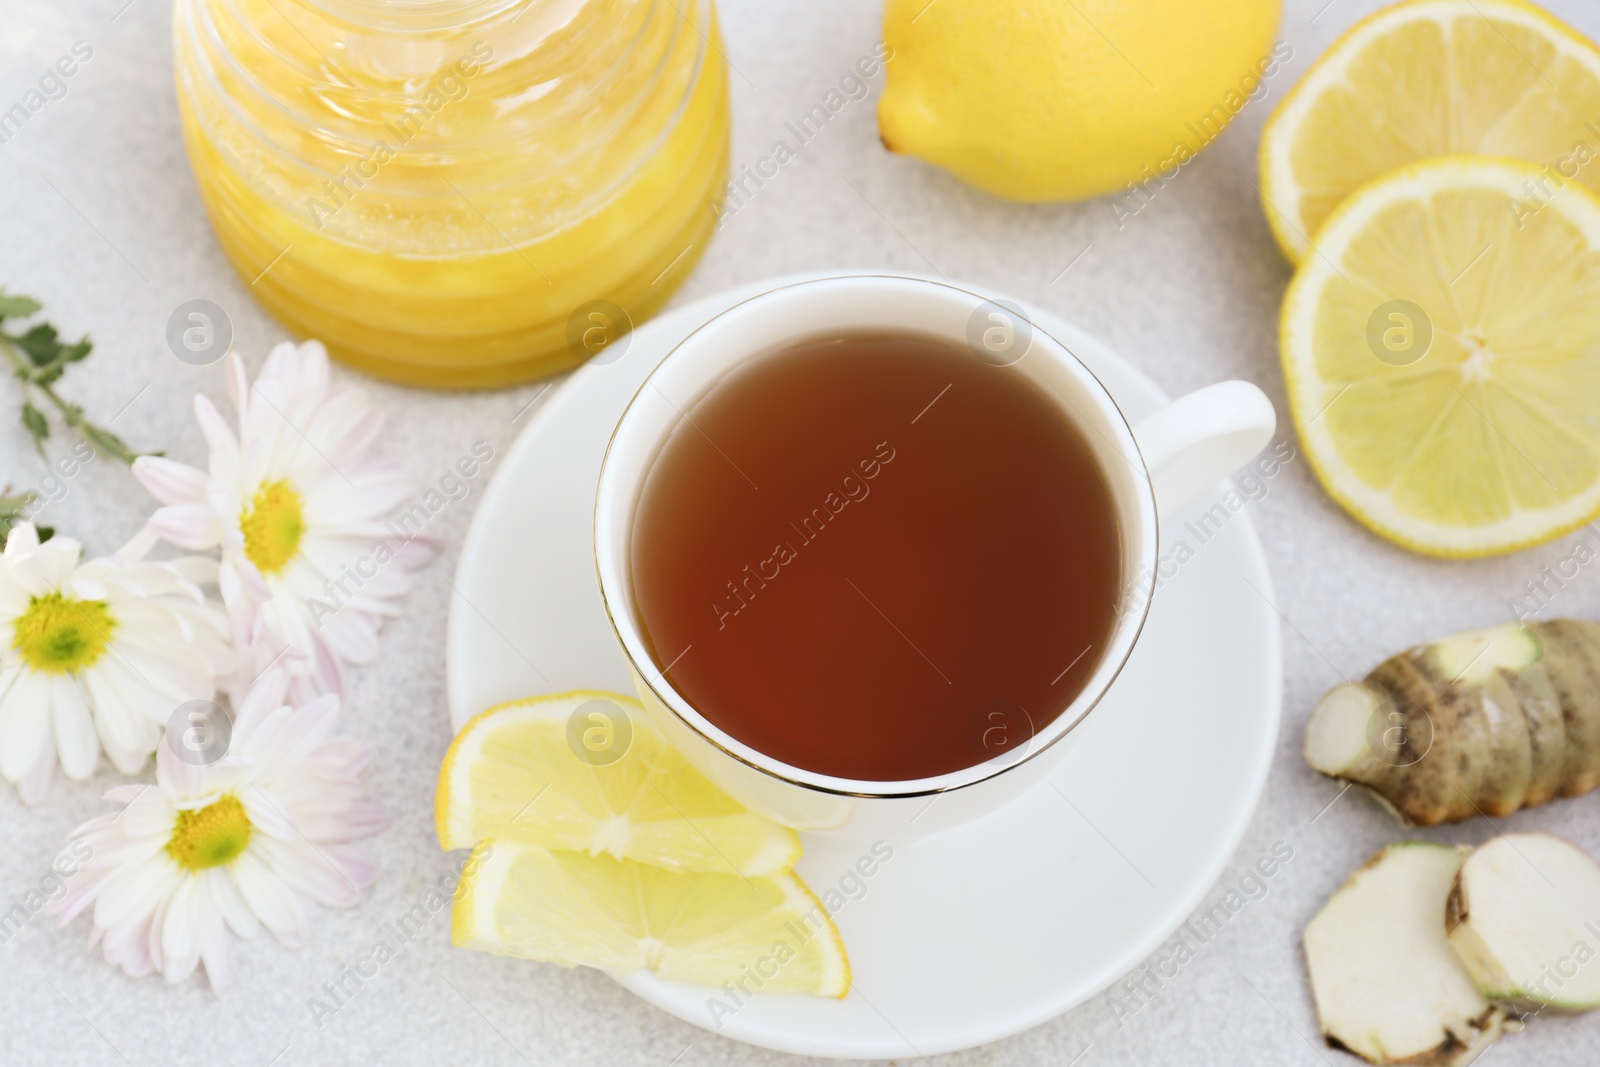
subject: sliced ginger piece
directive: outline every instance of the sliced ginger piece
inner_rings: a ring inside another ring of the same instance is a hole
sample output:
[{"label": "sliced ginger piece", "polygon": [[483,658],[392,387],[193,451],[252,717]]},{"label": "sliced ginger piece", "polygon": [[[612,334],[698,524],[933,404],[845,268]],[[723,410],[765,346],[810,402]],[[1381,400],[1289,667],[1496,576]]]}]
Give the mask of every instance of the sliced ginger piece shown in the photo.
[{"label": "sliced ginger piece", "polygon": [[1381,850],[1340,887],[1305,928],[1304,947],[1317,1011],[1327,1040],[1375,1064],[1422,1064],[1445,1067],[1467,1064],[1502,1034],[1504,1015],[1481,994],[1447,939],[1444,920],[1446,903],[1465,854],[1455,848],[1421,841],[1403,841]]},{"label": "sliced ginger piece", "polygon": [[1471,853],[1457,874],[1447,913],[1450,942],[1486,998],[1528,1009],[1552,1008],[1567,1011],[1584,1011],[1600,1008],[1600,864],[1571,842],[1543,832],[1498,836]]}]

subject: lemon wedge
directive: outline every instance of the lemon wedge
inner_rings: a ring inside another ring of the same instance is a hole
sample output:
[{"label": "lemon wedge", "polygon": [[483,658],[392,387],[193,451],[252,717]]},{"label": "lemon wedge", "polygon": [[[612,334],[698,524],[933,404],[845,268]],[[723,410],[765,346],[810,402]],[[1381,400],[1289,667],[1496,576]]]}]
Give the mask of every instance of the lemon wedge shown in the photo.
[{"label": "lemon wedge", "polygon": [[1385,173],[1425,158],[1464,154],[1511,157],[1549,166],[1542,178],[1575,180],[1600,191],[1600,49],[1573,29],[1532,4],[1516,0],[1411,0],[1384,9],[1352,28],[1326,51],[1284,100],[1265,127],[1260,151],[1261,189],[1269,222],[1288,257],[1299,262],[1331,212],[1356,188]]},{"label": "lemon wedge", "polygon": [[584,965],[615,972],[651,971],[664,979],[764,993],[803,993],[842,998],[850,988],[850,969],[842,940],[823,905],[793,873],[751,879],[719,872],[683,873],[609,856],[556,851],[508,841],[484,841],[475,850],[465,870],[453,909],[452,940],[457,946],[569,966]]},{"label": "lemon wedge", "polygon": [[1281,319],[1281,352],[1293,418],[1315,472],[1328,492],[1371,530],[1416,550],[1442,556],[1476,556],[1508,551],[1551,539],[1600,515],[1600,198],[1573,181],[1535,197],[1541,167],[1519,161],[1453,156],[1411,165],[1357,190],[1334,212],[1288,288]]},{"label": "lemon wedge", "polygon": [[680,871],[716,871],[750,878],[787,872],[801,855],[801,845],[795,832],[750,812],[705,778],[667,743],[635,699],[611,692],[575,691],[511,702],[489,709],[468,722],[451,745],[441,767],[435,802],[436,829],[443,849],[466,848],[486,839],[608,856]]}]

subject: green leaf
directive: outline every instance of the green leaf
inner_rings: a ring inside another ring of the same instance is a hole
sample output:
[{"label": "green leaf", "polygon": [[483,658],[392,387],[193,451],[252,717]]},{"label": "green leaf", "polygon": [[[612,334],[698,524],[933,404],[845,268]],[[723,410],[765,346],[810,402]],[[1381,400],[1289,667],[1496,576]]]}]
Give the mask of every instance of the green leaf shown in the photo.
[{"label": "green leaf", "polygon": [[[52,406],[70,432],[75,431],[99,453],[131,464],[139,455],[115,434],[85,419],[82,407],[61,396],[54,387],[63,377],[69,365],[84,360],[94,349],[87,335],[70,344],[63,342],[57,329],[51,323],[41,322],[33,325],[20,335],[0,330],[0,367],[8,366],[21,385],[23,396],[22,422],[29,432],[41,457],[45,457],[44,442],[51,432],[46,416],[37,404]],[[31,298],[9,294],[0,288],[0,319],[25,317],[40,311],[40,304]]]},{"label": "green leaf", "polygon": [[50,436],[50,426],[44,414],[29,401],[24,401],[21,414],[22,423],[36,442],[41,442]]},{"label": "green leaf", "polygon": [[60,354],[62,349],[56,328],[46,322],[33,327],[16,339],[17,345],[25,351],[35,366],[43,367],[55,361]]},{"label": "green leaf", "polygon": [[0,288],[0,319],[7,318],[24,318],[41,310],[42,305],[37,301],[25,296],[7,294]]},{"label": "green leaf", "polygon": [[115,434],[88,422],[78,423],[77,428],[82,435],[96,450],[102,454],[130,464],[139,456]]}]

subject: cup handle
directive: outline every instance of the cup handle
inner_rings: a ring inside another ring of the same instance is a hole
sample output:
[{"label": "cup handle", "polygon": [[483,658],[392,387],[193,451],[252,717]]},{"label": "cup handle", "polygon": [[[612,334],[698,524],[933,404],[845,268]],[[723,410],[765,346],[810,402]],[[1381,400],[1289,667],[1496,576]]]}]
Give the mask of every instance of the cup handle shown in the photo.
[{"label": "cup handle", "polygon": [[1151,478],[1158,517],[1169,518],[1257,455],[1270,440],[1276,428],[1276,415],[1270,401],[1258,387],[1248,382],[1237,380],[1217,383],[1187,395],[1139,422],[1132,430]]}]

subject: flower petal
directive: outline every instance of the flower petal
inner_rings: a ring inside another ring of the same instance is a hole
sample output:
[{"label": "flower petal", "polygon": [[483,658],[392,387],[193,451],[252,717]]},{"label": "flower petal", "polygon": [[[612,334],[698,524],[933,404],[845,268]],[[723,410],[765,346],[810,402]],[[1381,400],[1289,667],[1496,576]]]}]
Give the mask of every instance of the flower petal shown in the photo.
[{"label": "flower petal", "polygon": [[97,926],[109,928],[144,919],[176,889],[182,877],[181,870],[170,857],[163,855],[124,870],[108,883],[96,902],[94,920]]},{"label": "flower petal", "polygon": [[260,921],[244,900],[232,875],[219,867],[207,872],[215,901],[223,918],[236,935],[243,939],[252,939],[258,934],[261,927]]},{"label": "flower petal", "polygon": [[365,850],[348,845],[330,845],[324,850],[341,868],[351,881],[361,888],[367,888],[376,882],[378,871],[377,864]]},{"label": "flower petal", "polygon": [[10,579],[32,596],[42,596],[58,592],[69,582],[81,554],[81,545],[70,537],[57,537],[13,557],[10,542],[16,538],[13,533],[7,544],[6,561]]},{"label": "flower petal", "polygon": [[107,867],[101,870],[81,872],[69,881],[67,891],[51,907],[53,914],[57,917],[58,927],[64,927],[93,902],[108,883],[118,872],[117,867]]},{"label": "flower petal", "polygon": [[318,840],[324,842],[351,841],[371,836],[384,830],[391,823],[391,817],[383,806],[373,801],[361,800],[352,804],[340,817],[338,829],[318,835]]},{"label": "flower petal", "polygon": [[303,840],[295,843],[264,842],[260,852],[268,866],[287,886],[325,906],[348,907],[360,902],[360,887],[341,866],[324,851]]},{"label": "flower petal", "polygon": [[206,397],[197,394],[194,401],[195,413],[211,453],[210,475],[213,480],[228,467],[236,467],[239,459],[239,442],[216,408]]},{"label": "flower petal", "polygon": [[[103,931],[103,951],[105,959],[114,966],[120,966],[125,973],[132,977],[142,977],[151,973],[154,967],[149,948],[149,933],[152,923],[151,916],[117,929],[107,929]],[[103,928],[96,926],[95,933],[100,933]]]},{"label": "flower petal", "polygon": [[158,540],[157,536],[147,523],[126,543],[113,554],[112,560],[120,564],[142,561],[155,546]]},{"label": "flower petal", "polygon": [[209,585],[216,584],[218,580],[219,563],[215,559],[203,556],[186,556],[163,561],[164,565],[170,568],[184,580],[195,585]]},{"label": "flower petal", "polygon": [[49,689],[53,728],[62,770],[68,778],[80,781],[87,780],[93,773],[100,749],[91,714],[79,681],[71,676],[56,676],[51,680]]},{"label": "flower petal", "polygon": [[269,836],[282,841],[292,841],[300,836],[286,812],[282,803],[271,796],[258,785],[253,785],[239,797],[253,828]]},{"label": "flower petal", "polygon": [[0,725],[0,773],[10,781],[18,782],[35,766],[41,750],[52,741],[51,726],[50,685],[46,676],[24,668],[5,696],[3,721]]},{"label": "flower petal", "polygon": [[250,849],[238,857],[229,868],[242,898],[263,925],[285,944],[297,945],[303,942],[305,935],[305,912],[296,896],[275,873],[265,866],[255,854],[256,849]]},{"label": "flower petal", "polygon": [[183,980],[192,974],[199,961],[200,948],[199,941],[200,904],[198,900],[200,879],[192,875],[182,879],[176,891],[169,900],[160,934],[164,976],[169,983]]},{"label": "flower petal", "polygon": [[206,873],[217,877],[202,880],[195,913],[196,933],[200,957],[204,965],[208,981],[214,993],[220,994],[226,991],[229,981],[229,969],[227,929],[218,903],[215,898],[215,886],[228,884],[226,877],[214,869]]},{"label": "flower petal", "polygon": [[132,472],[139,482],[162,504],[205,503],[209,478],[205,471],[162,457],[146,455],[137,458],[132,465]]},{"label": "flower petal", "polygon": [[115,765],[125,774],[137,773],[156,748],[169,716],[179,703],[147,685],[121,656],[108,656],[82,674],[82,681],[94,714],[95,725],[102,744]]},{"label": "flower petal", "polygon": [[149,527],[163,539],[181,548],[193,551],[209,549],[219,544],[222,538],[222,526],[216,514],[209,505],[201,503],[182,503],[156,509],[148,521]]},{"label": "flower petal", "polygon": [[131,837],[168,837],[172,834],[177,816],[177,809],[172,800],[163,790],[152,786],[144,786],[139,794],[131,799],[120,815],[122,832]]},{"label": "flower petal", "polygon": [[17,524],[11,528],[5,544],[4,557],[8,560],[20,558],[36,549],[40,543],[35,525],[31,521]]},{"label": "flower petal", "polygon": [[43,799],[53,779],[57,761],[53,745],[48,740],[40,749],[32,766],[17,784],[20,799],[27,805],[35,805]]},{"label": "flower petal", "polygon": [[375,627],[369,622],[370,617],[353,612],[337,611],[322,618],[321,634],[326,645],[336,657],[345,662],[357,664],[366,664],[375,661],[379,651]]},{"label": "flower petal", "polygon": [[178,757],[164,736],[156,749],[157,784],[163,791],[177,799],[191,802],[197,798],[205,797],[214,790],[208,788],[206,767],[188,762]]}]

